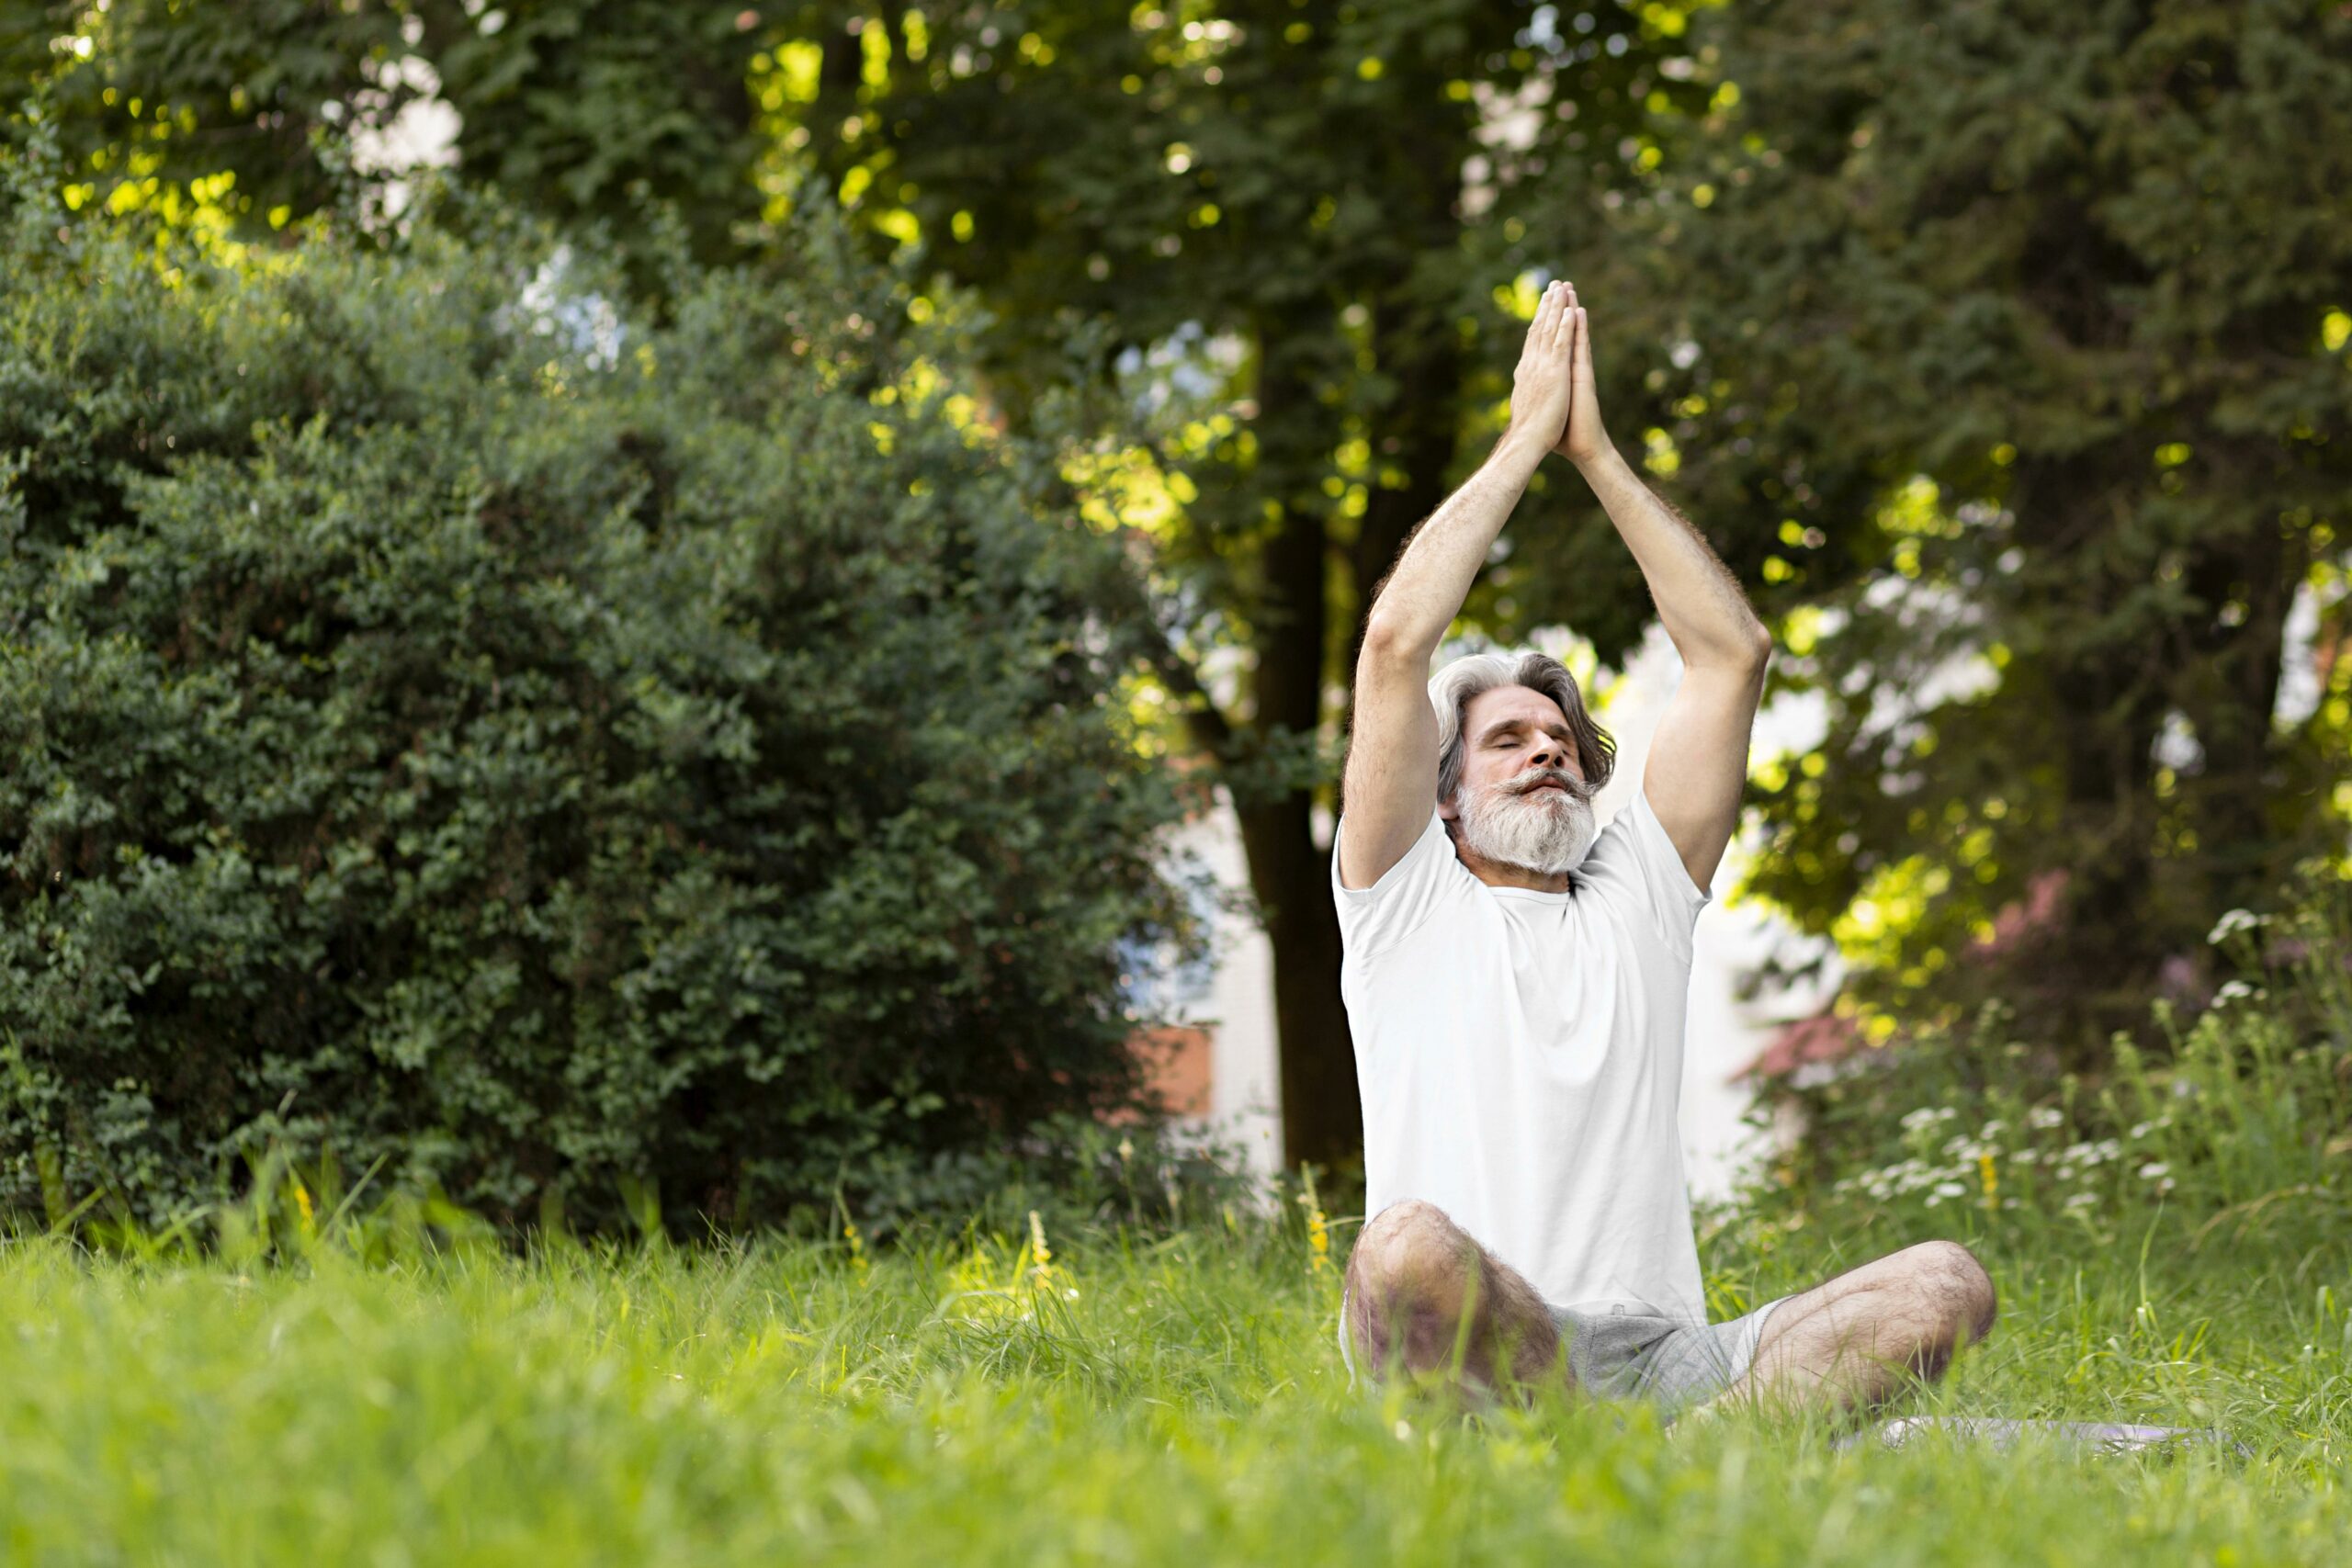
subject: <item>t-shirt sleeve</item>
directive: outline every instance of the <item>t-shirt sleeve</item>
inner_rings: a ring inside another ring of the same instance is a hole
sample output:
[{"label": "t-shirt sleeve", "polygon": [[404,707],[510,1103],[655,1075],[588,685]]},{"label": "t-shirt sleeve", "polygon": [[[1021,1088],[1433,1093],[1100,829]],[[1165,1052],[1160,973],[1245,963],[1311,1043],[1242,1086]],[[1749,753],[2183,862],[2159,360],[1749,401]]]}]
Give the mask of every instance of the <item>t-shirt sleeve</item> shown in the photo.
[{"label": "t-shirt sleeve", "polygon": [[1454,892],[1464,873],[1442,818],[1433,805],[1427,827],[1404,856],[1368,888],[1351,889],[1342,886],[1340,871],[1341,836],[1347,828],[1344,817],[1335,830],[1331,856],[1331,884],[1345,950],[1359,957],[1395,944],[1423,924]]},{"label": "t-shirt sleeve", "polygon": [[1642,789],[1637,789],[1632,799],[1604,829],[1580,874],[1644,918],[1680,955],[1691,953],[1698,913],[1713,899],[1711,891],[1695,885],[1679,852]]}]

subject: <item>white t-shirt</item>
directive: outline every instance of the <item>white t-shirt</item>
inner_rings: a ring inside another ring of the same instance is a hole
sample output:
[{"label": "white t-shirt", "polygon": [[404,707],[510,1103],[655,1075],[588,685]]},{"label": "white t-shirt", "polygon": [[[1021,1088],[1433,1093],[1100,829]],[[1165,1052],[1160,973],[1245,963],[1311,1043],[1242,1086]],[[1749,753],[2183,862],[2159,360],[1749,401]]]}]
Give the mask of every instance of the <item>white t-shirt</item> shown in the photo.
[{"label": "white t-shirt", "polygon": [[1704,1323],[1705,1308],[1681,1156],[1678,1113],[1694,923],[1711,895],[1694,884],[1645,796],[1640,793],[1601,829],[1565,893],[1487,886],[1462,864],[1435,807],[1421,838],[1369,889],[1342,886],[1335,837],[1332,880],[1344,945],[1342,989],[1353,1036],[1365,1121],[1368,1216],[1404,1198],[1430,1201],[1535,1285],[1554,1308],[1634,1312]]}]

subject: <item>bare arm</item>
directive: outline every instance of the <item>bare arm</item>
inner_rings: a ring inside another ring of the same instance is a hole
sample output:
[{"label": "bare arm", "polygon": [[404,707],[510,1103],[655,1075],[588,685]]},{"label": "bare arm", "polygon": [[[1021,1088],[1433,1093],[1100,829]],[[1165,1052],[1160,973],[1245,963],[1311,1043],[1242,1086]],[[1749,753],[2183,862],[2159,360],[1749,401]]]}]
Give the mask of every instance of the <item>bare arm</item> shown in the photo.
[{"label": "bare arm", "polygon": [[1737,821],[1750,733],[1771,648],[1770,633],[1751,609],[1737,583],[1694,526],[1652,491],[1619,454],[1602,428],[1593,381],[1589,328],[1570,289],[1571,309],[1577,327],[1570,423],[1557,449],[1577,464],[1637,561],[1664,626],[1686,669],[1653,737],[1643,789],[1698,887],[1707,887]]},{"label": "bare arm", "polygon": [[1436,804],[1437,727],[1427,692],[1430,660],[1464,600],[1478,570],[1546,451],[1555,448],[1568,421],[1574,332],[1565,284],[1548,289],[1530,327],[1514,384],[1510,425],[1485,464],[1417,530],[1371,610],[1356,672],[1352,732],[1344,781],[1345,829],[1340,840],[1340,881],[1349,888],[1368,888],[1406,853],[1426,828]]}]

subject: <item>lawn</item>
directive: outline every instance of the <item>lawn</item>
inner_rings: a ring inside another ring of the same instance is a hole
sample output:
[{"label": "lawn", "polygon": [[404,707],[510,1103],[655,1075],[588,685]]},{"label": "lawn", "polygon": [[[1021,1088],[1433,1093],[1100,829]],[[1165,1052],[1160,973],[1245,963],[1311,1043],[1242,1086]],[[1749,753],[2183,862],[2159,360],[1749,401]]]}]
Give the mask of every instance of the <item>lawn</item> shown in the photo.
[{"label": "lawn", "polygon": [[[1351,1392],[1330,1336],[1338,1283],[1298,1223],[1226,1218],[1157,1237],[1110,1230],[1053,1235],[1043,1278],[1023,1235],[881,1250],[779,1242],[736,1248],[559,1249],[519,1259],[492,1247],[295,1246],[276,1261],[119,1257],[36,1238],[0,1250],[0,1536],[12,1561],[134,1562],[1646,1562],[1686,1563],[2342,1562],[2352,1538],[2340,1477],[2348,1447],[2345,1247],[2204,1236],[2157,1212],[2004,1232],[1996,1214],[1962,1218],[2002,1290],[2002,1325],[1918,1411],[2175,1423],[2222,1427],[2246,1449],[2090,1459],[2048,1448],[1840,1451],[1828,1424],[1737,1418],[1669,1436],[1642,1409],[1554,1406],[1463,1418],[1400,1393]],[[1724,1309],[1917,1235],[1746,1217],[1713,1219],[1704,1253]]]}]

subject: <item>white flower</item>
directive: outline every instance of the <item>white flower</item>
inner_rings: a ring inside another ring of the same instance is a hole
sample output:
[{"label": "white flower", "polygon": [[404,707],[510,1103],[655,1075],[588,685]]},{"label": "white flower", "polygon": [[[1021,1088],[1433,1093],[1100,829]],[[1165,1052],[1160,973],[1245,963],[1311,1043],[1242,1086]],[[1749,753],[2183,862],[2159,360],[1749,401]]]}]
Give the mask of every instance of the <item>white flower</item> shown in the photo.
[{"label": "white flower", "polygon": [[2077,1193],[2068,1198],[2064,1206],[2069,1210],[2076,1210],[2097,1202],[2098,1199],[2096,1194],[2087,1191]]},{"label": "white flower", "polygon": [[2243,980],[2232,980],[2223,984],[2217,991],[2212,1000],[2212,1005],[2218,1007],[2225,1005],[2231,1001],[2254,997],[2256,993],[2255,988]]},{"label": "white flower", "polygon": [[2138,1175],[2143,1179],[2154,1181],[2167,1175],[2169,1168],[2165,1162],[2149,1162],[2139,1168]]},{"label": "white flower", "polygon": [[1934,1190],[1937,1197],[1943,1198],[1958,1198],[1966,1195],[1966,1188],[1957,1181],[1946,1181],[1938,1184]]},{"label": "white flower", "polygon": [[2028,1112],[2027,1119],[2029,1125],[2037,1129],[2047,1130],[2060,1127],[2064,1120],[2064,1112],[2056,1107],[2037,1107]]},{"label": "white flower", "polygon": [[2237,931],[2253,929],[2266,923],[2267,918],[2256,915],[2245,908],[2233,908],[2223,913],[2210,932],[2207,940],[2210,945],[2217,945]]},{"label": "white flower", "polygon": [[2007,1122],[1997,1118],[1984,1122],[1978,1134],[1981,1139],[1992,1140],[2007,1130]]},{"label": "white flower", "polygon": [[1922,1107],[1908,1112],[1901,1118],[1901,1124],[1905,1131],[1914,1132],[1924,1131],[1940,1122],[1951,1119],[1957,1114],[1951,1108],[1928,1108]]}]

